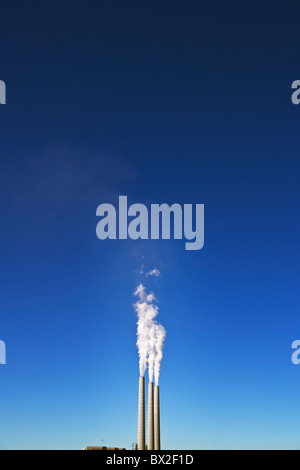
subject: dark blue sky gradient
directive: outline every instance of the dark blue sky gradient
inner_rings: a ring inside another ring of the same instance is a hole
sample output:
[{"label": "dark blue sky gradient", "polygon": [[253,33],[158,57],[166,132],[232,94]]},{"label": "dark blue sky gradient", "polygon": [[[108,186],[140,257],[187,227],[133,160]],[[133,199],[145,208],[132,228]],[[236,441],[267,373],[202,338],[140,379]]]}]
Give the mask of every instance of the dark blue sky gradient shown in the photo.
[{"label": "dark blue sky gradient", "polygon": [[[162,447],[171,449],[210,448],[300,448],[299,369],[291,363],[291,343],[299,337],[299,310],[300,108],[291,104],[291,83],[300,77],[300,1],[107,1],[1,1],[0,77],[7,85],[7,106],[1,106],[0,162],[1,220],[1,322],[0,337],[7,345],[7,366],[1,366],[0,405],[0,448],[81,448],[87,445],[127,446],[136,440],[137,414],[138,362],[133,290],[141,280],[159,299],[159,321],[168,329],[161,374],[161,411]],[[96,238],[96,207],[103,202],[116,204],[119,195],[127,195],[130,203],[205,203],[205,247],[197,252],[184,251],[184,241],[101,241]],[[162,272],[159,279],[145,278],[137,273],[143,264],[145,271],[156,267]]]}]

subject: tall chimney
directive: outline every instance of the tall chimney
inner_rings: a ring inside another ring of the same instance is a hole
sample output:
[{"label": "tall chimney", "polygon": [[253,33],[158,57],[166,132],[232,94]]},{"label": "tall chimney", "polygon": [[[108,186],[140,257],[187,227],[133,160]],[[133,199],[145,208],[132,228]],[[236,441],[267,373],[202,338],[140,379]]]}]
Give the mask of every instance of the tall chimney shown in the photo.
[{"label": "tall chimney", "polygon": [[139,377],[139,387],[138,408],[138,434],[137,438],[138,450],[145,450],[145,378],[143,377]]},{"label": "tall chimney", "polygon": [[161,446],[160,437],[160,403],[159,390],[159,386],[155,386],[154,393],[154,450],[160,450]]},{"label": "tall chimney", "polygon": [[154,397],[153,392],[154,394],[153,383],[149,381],[148,386],[148,419],[147,440],[147,450],[154,450]]}]

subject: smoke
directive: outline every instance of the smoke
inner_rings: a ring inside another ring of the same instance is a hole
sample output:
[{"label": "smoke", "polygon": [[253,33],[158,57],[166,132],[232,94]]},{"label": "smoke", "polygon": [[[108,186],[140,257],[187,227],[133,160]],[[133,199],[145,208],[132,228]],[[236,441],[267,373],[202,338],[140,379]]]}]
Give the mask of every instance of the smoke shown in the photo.
[{"label": "smoke", "polygon": [[156,325],[156,346],[155,344],[156,352],[156,356],[155,358],[154,369],[155,385],[159,386],[159,377],[160,373],[161,363],[163,356],[163,352],[164,342],[166,334],[166,330],[163,326],[159,324],[160,325]]},{"label": "smoke", "polygon": [[146,274],[146,277],[150,276],[159,277],[160,277],[160,271],[156,268],[152,269],[150,272],[149,270]]},{"label": "smoke", "polygon": [[149,343],[148,364],[148,369],[149,381],[153,383],[154,372],[155,368],[156,354],[156,329],[157,325],[154,321],[149,330]]},{"label": "smoke", "polygon": [[139,355],[139,362],[140,376],[144,376],[148,365],[149,381],[152,382],[155,377],[155,384],[158,386],[161,363],[163,355],[163,349],[166,332],[165,328],[156,322],[156,318],[158,314],[158,307],[153,302],[155,301],[155,297],[153,293],[147,294],[144,287],[141,283],[135,290],[134,294],[139,299],[134,306],[138,317],[137,326],[137,344]]},{"label": "smoke", "polygon": [[136,289],[134,293],[139,299],[135,305],[135,309],[137,314],[138,319],[137,324],[137,344],[139,355],[139,362],[140,376],[144,376],[147,367],[147,363],[149,352],[150,337],[149,333],[154,322],[154,320],[158,313],[158,308],[152,303],[154,299],[153,294],[146,295],[144,286],[141,283]]}]

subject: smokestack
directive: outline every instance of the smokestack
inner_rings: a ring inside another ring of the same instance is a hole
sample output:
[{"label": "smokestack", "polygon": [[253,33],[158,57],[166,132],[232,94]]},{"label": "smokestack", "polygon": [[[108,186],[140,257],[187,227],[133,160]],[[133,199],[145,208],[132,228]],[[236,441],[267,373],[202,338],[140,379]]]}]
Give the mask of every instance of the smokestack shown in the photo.
[{"label": "smokestack", "polygon": [[145,450],[145,378],[143,377],[139,377],[139,387],[138,408],[138,434],[137,438],[138,450]]},{"label": "smokestack", "polygon": [[154,391],[154,450],[160,450],[161,446],[160,437],[160,403],[159,390],[159,386],[156,385]]},{"label": "smokestack", "polygon": [[147,450],[154,450],[154,397],[153,393],[154,393],[153,383],[149,381],[148,386],[148,419],[147,440]]}]

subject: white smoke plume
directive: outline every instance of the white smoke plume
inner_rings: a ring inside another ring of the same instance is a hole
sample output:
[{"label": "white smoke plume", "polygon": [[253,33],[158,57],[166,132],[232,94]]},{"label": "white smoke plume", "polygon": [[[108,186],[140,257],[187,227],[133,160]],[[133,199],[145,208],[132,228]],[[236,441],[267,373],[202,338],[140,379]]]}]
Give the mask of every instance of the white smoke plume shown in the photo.
[{"label": "white smoke plume", "polygon": [[160,277],[160,271],[156,268],[152,269],[150,272],[149,270],[146,274],[146,277],[150,276],[159,277]]},{"label": "white smoke plume", "polygon": [[149,342],[148,363],[148,369],[149,381],[153,383],[154,372],[155,368],[156,354],[156,329],[157,325],[156,322],[153,322],[149,330]]},{"label": "white smoke plume", "polygon": [[158,307],[153,303],[155,299],[154,293],[146,294],[144,285],[140,284],[133,294],[139,298],[138,302],[134,306],[138,317],[137,326],[137,344],[139,355],[139,362],[140,376],[144,376],[148,362],[149,381],[152,382],[154,377],[156,385],[158,385],[161,362],[163,354],[163,347],[166,334],[166,330],[156,322],[156,317],[158,313]]},{"label": "white smoke plume", "polygon": [[165,328],[161,325],[156,325],[156,342],[155,346],[156,350],[156,354],[154,368],[155,385],[159,386],[159,377],[160,373],[161,363],[163,357],[163,353],[164,341],[166,336],[166,332]]}]

